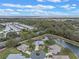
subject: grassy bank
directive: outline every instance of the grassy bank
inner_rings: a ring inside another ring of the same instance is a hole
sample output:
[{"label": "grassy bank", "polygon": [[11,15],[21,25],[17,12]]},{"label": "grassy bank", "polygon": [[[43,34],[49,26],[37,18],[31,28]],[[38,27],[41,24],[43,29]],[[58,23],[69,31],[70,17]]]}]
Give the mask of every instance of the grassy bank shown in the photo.
[{"label": "grassy bank", "polygon": [[77,59],[77,58],[74,53],[70,50],[66,48],[63,48],[59,54],[62,55],[67,55],[71,58],[69,59]]}]

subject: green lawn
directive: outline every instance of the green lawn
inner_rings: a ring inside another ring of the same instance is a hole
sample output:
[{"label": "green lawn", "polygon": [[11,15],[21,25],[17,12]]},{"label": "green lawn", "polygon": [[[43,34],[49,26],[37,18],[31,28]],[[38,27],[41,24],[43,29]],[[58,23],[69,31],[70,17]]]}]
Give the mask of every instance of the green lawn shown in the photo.
[{"label": "green lawn", "polygon": [[48,48],[46,46],[44,49],[45,54],[46,53],[48,53]]},{"label": "green lawn", "polygon": [[6,59],[6,57],[10,54],[17,54],[21,52],[19,51],[15,48],[6,48],[4,51],[0,52],[0,59]]},{"label": "green lawn", "polygon": [[27,58],[30,58],[30,55],[26,53],[23,53],[21,54]]},{"label": "green lawn", "polygon": [[54,40],[51,39],[49,40],[44,41],[45,45],[52,45],[56,44]]}]

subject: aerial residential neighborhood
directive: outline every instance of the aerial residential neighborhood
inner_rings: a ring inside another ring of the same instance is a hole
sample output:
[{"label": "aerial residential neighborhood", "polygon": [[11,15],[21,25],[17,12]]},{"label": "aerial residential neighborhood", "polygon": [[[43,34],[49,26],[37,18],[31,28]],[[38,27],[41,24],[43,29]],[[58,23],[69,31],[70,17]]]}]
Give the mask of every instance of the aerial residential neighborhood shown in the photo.
[{"label": "aerial residential neighborhood", "polygon": [[0,0],[0,59],[79,59],[79,0]]},{"label": "aerial residential neighborhood", "polygon": [[[9,32],[14,32],[19,33],[19,31],[21,31],[23,29],[30,30],[35,29],[33,27],[22,24],[15,22],[11,23],[13,22],[9,23],[0,23],[2,25],[5,27],[0,33],[1,37],[6,37],[6,34]],[[3,34],[4,34],[4,35],[3,36]]]},{"label": "aerial residential neighborhood", "polygon": [[[43,23],[43,20],[38,24],[39,23],[35,24],[35,23],[40,21],[35,20],[24,20],[29,22],[29,24],[28,26],[28,23],[24,24],[26,23],[22,23],[22,21],[14,22],[10,22],[12,21],[0,23],[0,25],[2,28],[0,32],[0,49],[1,55],[0,53],[0,58],[5,59],[17,59],[15,58],[20,59],[40,59],[38,58],[45,59],[70,59],[74,58],[72,59],[77,59],[79,55],[79,54],[75,54],[79,51],[76,52],[73,48],[72,50],[72,46],[70,46],[70,44],[72,45],[79,44],[77,43],[73,44],[72,42],[76,42],[74,40],[70,40],[61,36],[57,35],[51,34],[51,32],[46,32],[49,31],[45,29],[44,31],[43,28],[46,27],[49,27],[50,29],[49,25],[42,25],[40,26],[40,24],[43,24],[42,21]],[[33,22],[33,25],[30,25],[31,24],[30,21],[35,22],[34,24]],[[48,22],[48,20],[44,20],[47,22]],[[60,21],[55,21],[57,22],[58,22]],[[43,27],[41,27],[41,26],[45,26]],[[52,20],[54,21],[56,20]]]}]

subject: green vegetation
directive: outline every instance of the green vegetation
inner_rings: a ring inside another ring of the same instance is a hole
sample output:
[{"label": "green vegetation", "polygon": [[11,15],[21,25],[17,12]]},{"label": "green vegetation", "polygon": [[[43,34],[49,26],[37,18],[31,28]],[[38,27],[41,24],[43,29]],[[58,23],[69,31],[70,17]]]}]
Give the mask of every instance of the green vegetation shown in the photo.
[{"label": "green vegetation", "polygon": [[[39,35],[47,33],[50,34],[52,34],[64,37],[65,38],[69,38],[67,39],[73,40],[78,42],[79,41],[78,38],[79,40],[79,35],[73,32],[78,31],[78,28],[76,28],[72,25],[74,25],[78,27],[79,27],[78,24],[79,26],[79,22],[77,21],[71,21],[73,20],[69,21],[55,21],[51,18],[34,18],[20,19],[19,18],[17,19],[13,20],[15,19],[7,19],[3,21],[2,20],[0,21],[1,23],[4,22],[18,22],[29,25],[33,26],[37,28],[37,30],[33,30],[37,32],[34,32],[32,31],[30,34],[30,35],[27,35],[28,32],[27,30],[25,33],[21,33],[24,37],[24,34],[26,34],[27,36],[24,38],[22,39],[25,39],[31,37],[38,36],[34,33],[39,32],[41,33]],[[31,33],[32,33],[33,34],[31,34]]]},{"label": "green vegetation", "polygon": [[[11,19],[3,21],[0,21],[1,22],[18,22],[29,25],[36,27],[38,29],[34,29],[33,31],[22,29],[24,30],[20,31],[20,35],[19,35],[21,39],[22,40],[17,41],[16,38],[18,36],[16,32],[11,32],[7,33],[7,37],[4,39],[2,39],[1,37],[0,42],[5,41],[7,41],[6,46],[7,48],[8,46],[8,48],[1,52],[0,53],[0,59],[6,59],[6,57],[10,54],[15,54],[20,53],[16,48],[16,44],[17,46],[19,42],[24,41],[26,42],[21,42],[26,44],[29,45],[29,51],[31,51],[35,49],[35,45],[33,43],[34,41],[30,39],[37,36],[40,36],[40,40],[42,36],[39,35],[46,34],[52,34],[57,35],[68,39],[70,39],[66,41],[65,39],[66,42],[71,42],[71,40],[73,40],[72,43],[74,43],[74,41],[77,42],[79,42],[79,33],[77,32],[76,34],[76,31],[79,31],[79,24],[78,22],[77,24],[73,22],[71,23],[68,21],[55,21],[51,19],[52,20],[48,19],[42,19],[38,18],[40,19],[36,18],[32,18],[34,19],[25,19],[27,20],[23,19],[24,20],[20,19],[14,19],[16,20],[12,19],[11,21]],[[68,49],[64,48],[63,48],[61,52],[58,54],[65,55],[69,55],[70,59],[77,59],[75,55],[74,56],[73,52]],[[54,40],[50,39],[46,41],[43,42],[45,43],[45,47],[44,51],[47,53],[48,52],[48,48],[46,46],[56,44]],[[29,57],[29,55],[25,53],[22,53],[24,56]],[[78,26],[78,27],[76,28],[72,25]],[[0,31],[2,27],[1,26],[0,24]],[[39,32],[39,34],[36,33]]]},{"label": "green vegetation", "polygon": [[77,59],[77,58],[73,52],[66,48],[63,48],[61,52],[58,54],[63,55],[67,55],[71,58],[69,59]]},{"label": "green vegetation", "polygon": [[6,48],[6,49],[0,52],[0,59],[6,59],[6,57],[10,54],[16,54],[21,53],[15,48]]},{"label": "green vegetation", "polygon": [[[39,32],[39,35],[47,33],[50,34],[52,34],[64,37],[65,38],[67,38],[71,40],[78,41],[79,37],[78,39],[78,35],[74,34],[74,33],[76,30],[72,23],[65,21],[55,21],[51,19],[46,18],[48,19],[44,19],[38,18],[40,19],[36,18],[31,18],[33,19],[20,20],[16,20],[19,22],[29,25],[33,26],[37,28],[38,29],[34,31]],[[78,23],[77,22],[77,24],[78,24]],[[75,39],[74,40],[74,38],[75,38]]]},{"label": "green vegetation", "polygon": [[6,49],[0,52],[0,59],[6,59],[7,58],[9,54],[17,54],[22,53],[22,55],[28,58],[29,57],[31,56],[27,54],[19,51],[15,48],[6,48]]},{"label": "green vegetation", "polygon": [[46,46],[43,51],[46,53],[48,53],[48,48]]},{"label": "green vegetation", "polygon": [[22,55],[26,57],[24,58],[30,58],[30,55],[26,53],[23,53],[22,51]]},{"label": "green vegetation", "polygon": [[35,47],[35,45],[34,44],[30,44],[29,47],[29,51],[34,51]]},{"label": "green vegetation", "polygon": [[13,39],[17,37],[19,35],[15,32],[8,32],[6,36],[7,39]]},{"label": "green vegetation", "polygon": [[6,27],[0,24],[0,31],[1,31]]},{"label": "green vegetation", "polygon": [[18,41],[15,40],[15,39],[11,39],[6,42],[6,47],[11,48],[12,47],[16,47],[14,46],[18,45]]},{"label": "green vegetation", "polygon": [[23,29],[20,33],[21,38],[24,40],[28,39],[28,36],[26,36],[30,33],[28,31],[24,30]]},{"label": "green vegetation", "polygon": [[45,41],[44,40],[45,45],[51,45],[55,44],[55,41],[50,39]]},{"label": "green vegetation", "polygon": [[26,40],[31,38],[35,36],[35,33],[31,31],[23,29],[24,30],[20,31],[20,35],[22,39],[22,40]]}]

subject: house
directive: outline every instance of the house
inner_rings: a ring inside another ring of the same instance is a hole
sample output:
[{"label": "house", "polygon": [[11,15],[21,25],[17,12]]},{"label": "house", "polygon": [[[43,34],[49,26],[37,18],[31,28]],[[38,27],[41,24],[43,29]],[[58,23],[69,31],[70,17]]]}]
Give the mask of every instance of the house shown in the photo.
[{"label": "house", "polygon": [[25,51],[28,50],[29,46],[25,44],[23,44],[19,46],[18,45],[17,49],[23,52],[27,52]]},{"label": "house", "polygon": [[47,59],[70,59],[68,55],[51,55],[51,56],[44,58]]},{"label": "house", "polygon": [[[6,34],[9,32],[17,32],[18,35],[20,30],[21,31],[23,29],[29,30],[27,29],[31,30],[36,29],[34,27],[23,24],[15,22],[7,22],[5,23],[0,23],[2,25],[6,27],[0,32],[1,36],[2,35],[5,37],[6,37]],[[3,34],[4,34],[4,35],[3,35]]]},{"label": "house", "polygon": [[48,51],[52,53],[53,54],[57,54],[61,51],[61,47],[55,44],[55,45],[48,46]]},{"label": "house", "polygon": [[54,54],[53,59],[70,59],[68,55],[55,55]]},{"label": "house", "polygon": [[42,40],[38,40],[33,43],[37,46],[42,45],[44,45],[44,42]]}]

